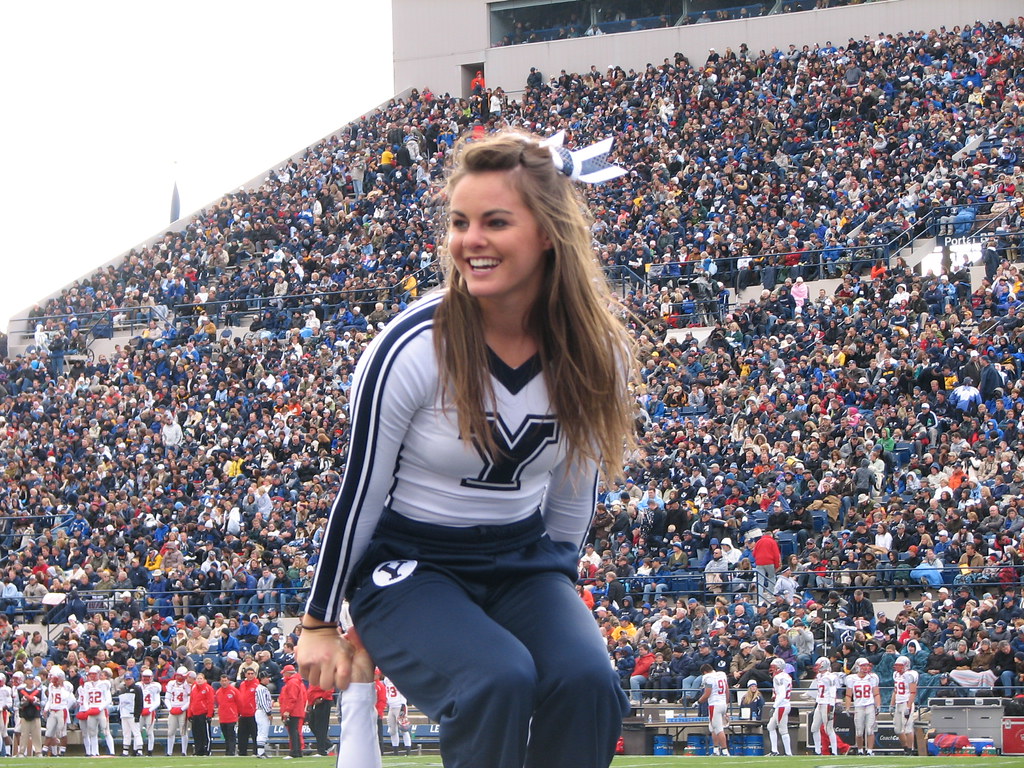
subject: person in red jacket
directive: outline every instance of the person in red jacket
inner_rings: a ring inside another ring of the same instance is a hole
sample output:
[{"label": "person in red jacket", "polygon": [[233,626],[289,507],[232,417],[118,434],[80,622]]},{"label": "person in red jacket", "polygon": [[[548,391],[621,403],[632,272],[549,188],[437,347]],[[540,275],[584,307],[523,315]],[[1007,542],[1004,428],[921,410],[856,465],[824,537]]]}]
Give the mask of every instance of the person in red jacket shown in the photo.
[{"label": "person in red jacket", "polygon": [[376,695],[376,701],[375,705],[377,725],[377,735],[378,743],[383,745],[383,724],[387,708],[387,696],[386,685],[383,680],[383,674],[379,668],[375,668],[374,672],[374,676]]},{"label": "person in red jacket", "polygon": [[781,568],[781,553],[777,543],[770,533],[762,535],[760,529],[754,528],[746,535],[756,539],[752,552],[754,557],[759,593],[759,601],[766,601],[774,593],[776,572]]},{"label": "person in red jacket", "polygon": [[292,664],[288,664],[282,670],[284,681],[279,697],[279,705],[281,717],[287,731],[289,739],[289,756],[293,758],[299,758],[303,756],[303,750],[301,733],[307,705],[307,690],[305,684]]},{"label": "person in red jacket", "polygon": [[191,691],[188,708],[186,713],[190,721],[193,735],[195,756],[211,756],[210,723],[215,713],[214,690],[206,679],[204,674],[198,673]]},{"label": "person in red jacket", "polygon": [[257,735],[256,714],[256,689],[259,684],[255,668],[249,668],[245,672],[243,681],[238,685],[238,728],[239,756],[247,756],[250,741],[255,755],[257,747],[256,740]]},{"label": "person in red jacket", "polygon": [[311,684],[307,692],[307,699],[308,705],[307,718],[316,742],[316,748],[318,756],[326,756],[330,754],[331,744],[329,733],[330,716],[334,705],[335,692],[333,688],[326,690]]},{"label": "person in red jacket", "polygon": [[474,78],[471,80],[470,87],[472,93],[478,95],[482,95],[486,87],[484,75],[482,71],[478,70]]},{"label": "person in red jacket", "polygon": [[155,676],[156,680],[161,686],[162,691],[166,691],[168,682],[173,679],[176,672],[174,665],[169,660],[161,658],[157,663],[157,667]]},{"label": "person in red jacket", "polygon": [[642,691],[644,686],[648,681],[649,670],[657,658],[646,641],[639,644],[634,667],[630,677],[630,693],[631,703],[635,706],[640,706],[642,702]]},{"label": "person in red jacket", "polygon": [[214,697],[222,733],[224,737],[226,748],[226,756],[235,756],[237,752],[237,739],[236,728],[239,718],[239,691],[232,683],[230,677],[226,674],[221,674],[219,687],[215,691]]}]

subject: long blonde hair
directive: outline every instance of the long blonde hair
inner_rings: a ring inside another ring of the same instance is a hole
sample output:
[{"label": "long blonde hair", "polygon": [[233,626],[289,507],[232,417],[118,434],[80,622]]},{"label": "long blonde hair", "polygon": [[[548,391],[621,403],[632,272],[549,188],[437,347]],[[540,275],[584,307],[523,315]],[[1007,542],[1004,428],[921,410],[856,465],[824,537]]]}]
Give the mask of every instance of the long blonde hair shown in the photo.
[{"label": "long blonde hair", "polygon": [[[531,135],[507,130],[478,140],[458,142],[447,182],[447,199],[465,175],[490,171],[508,171],[510,182],[553,245],[545,262],[545,294],[536,303],[527,320],[527,331],[537,340],[541,364],[552,407],[565,434],[570,467],[584,460],[603,461],[605,477],[618,476],[625,448],[633,447],[633,406],[627,390],[627,374],[633,365],[631,342],[622,322],[612,313],[616,302],[592,252],[587,206],[571,181],[555,168],[550,152]],[[443,394],[456,408],[460,432],[477,441],[490,452],[498,450],[485,417],[489,405],[495,402],[479,304],[468,291],[447,250],[447,237],[439,237],[446,292],[435,314],[435,347],[440,368],[445,372]]]}]

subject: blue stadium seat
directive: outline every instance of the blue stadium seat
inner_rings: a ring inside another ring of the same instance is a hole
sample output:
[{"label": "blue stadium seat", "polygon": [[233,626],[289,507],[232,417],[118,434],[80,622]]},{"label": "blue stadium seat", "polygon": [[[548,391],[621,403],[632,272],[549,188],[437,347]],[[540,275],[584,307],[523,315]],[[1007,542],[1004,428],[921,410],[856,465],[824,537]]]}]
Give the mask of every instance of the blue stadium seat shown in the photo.
[{"label": "blue stadium seat", "polygon": [[705,406],[686,406],[678,409],[679,418],[685,420],[696,420],[700,417],[706,415],[708,411]]},{"label": "blue stadium seat", "polygon": [[789,531],[775,532],[775,537],[777,541],[783,561],[785,561],[791,555],[797,553],[799,548],[797,534]]},{"label": "blue stadium seat", "polygon": [[895,443],[893,452],[900,466],[904,466],[909,462],[913,452],[913,444],[905,441]]},{"label": "blue stadium seat", "polygon": [[828,513],[824,510],[813,510],[811,514],[815,533],[819,533],[823,531],[828,522]]}]

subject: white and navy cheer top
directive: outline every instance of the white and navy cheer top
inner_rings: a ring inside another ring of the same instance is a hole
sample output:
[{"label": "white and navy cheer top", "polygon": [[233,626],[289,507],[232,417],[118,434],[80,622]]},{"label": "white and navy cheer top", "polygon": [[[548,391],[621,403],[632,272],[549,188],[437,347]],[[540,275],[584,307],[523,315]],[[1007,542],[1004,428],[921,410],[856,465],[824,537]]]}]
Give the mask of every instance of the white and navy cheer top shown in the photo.
[{"label": "white and navy cheer top", "polygon": [[553,540],[581,546],[591,521],[596,500],[597,465],[592,462],[567,473],[565,442],[559,425],[552,412],[541,367],[536,357],[514,370],[491,354],[491,377],[497,413],[487,413],[496,444],[503,449],[497,457],[487,455],[480,444],[460,438],[455,410],[444,408],[433,336],[435,311],[443,295],[440,291],[429,295],[403,311],[373,340],[358,362],[350,393],[350,446],[344,479],[332,509],[307,607],[310,615],[327,621],[338,620],[349,579],[365,550],[386,507],[412,520],[440,526],[503,525],[521,521],[540,509],[547,533]]}]

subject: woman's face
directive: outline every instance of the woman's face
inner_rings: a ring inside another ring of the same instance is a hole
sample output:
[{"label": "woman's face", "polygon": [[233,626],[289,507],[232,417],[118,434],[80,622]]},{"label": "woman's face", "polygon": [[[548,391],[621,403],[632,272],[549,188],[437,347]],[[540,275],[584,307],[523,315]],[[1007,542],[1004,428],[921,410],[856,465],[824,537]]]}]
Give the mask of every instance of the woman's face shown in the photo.
[{"label": "woman's face", "polygon": [[490,171],[469,174],[459,181],[452,194],[448,234],[448,245],[456,268],[462,277],[471,295],[495,308],[526,312],[534,303],[543,285],[545,252],[551,248],[551,242],[512,184],[509,171]]}]

